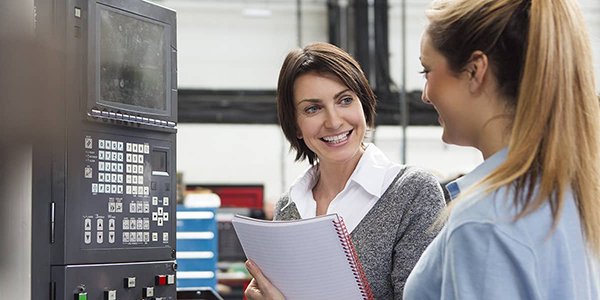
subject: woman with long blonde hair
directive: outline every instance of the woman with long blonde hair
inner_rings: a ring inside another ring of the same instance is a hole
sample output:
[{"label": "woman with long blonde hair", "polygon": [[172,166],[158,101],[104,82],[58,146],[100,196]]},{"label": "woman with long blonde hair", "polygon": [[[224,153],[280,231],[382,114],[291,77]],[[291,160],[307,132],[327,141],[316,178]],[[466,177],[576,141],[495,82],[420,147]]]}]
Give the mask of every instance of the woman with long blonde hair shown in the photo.
[{"label": "woman with long blonde hair", "polygon": [[421,42],[421,60],[427,81],[422,101],[434,105],[440,116],[440,122],[444,128],[443,139],[447,143],[474,147],[481,151],[485,161],[469,174],[447,185],[454,202],[448,217],[448,223],[424,253],[409,277],[405,289],[404,299],[599,299],[598,262],[600,251],[599,103],[595,90],[590,42],[577,0],[443,0],[434,2],[426,13],[429,23]]}]

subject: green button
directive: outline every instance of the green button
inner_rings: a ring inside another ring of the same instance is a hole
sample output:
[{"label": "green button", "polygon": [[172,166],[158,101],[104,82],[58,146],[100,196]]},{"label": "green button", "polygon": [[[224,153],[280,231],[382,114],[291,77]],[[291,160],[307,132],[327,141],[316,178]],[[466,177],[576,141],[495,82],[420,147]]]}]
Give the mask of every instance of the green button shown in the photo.
[{"label": "green button", "polygon": [[87,300],[87,293],[79,293],[78,298],[78,300]]}]

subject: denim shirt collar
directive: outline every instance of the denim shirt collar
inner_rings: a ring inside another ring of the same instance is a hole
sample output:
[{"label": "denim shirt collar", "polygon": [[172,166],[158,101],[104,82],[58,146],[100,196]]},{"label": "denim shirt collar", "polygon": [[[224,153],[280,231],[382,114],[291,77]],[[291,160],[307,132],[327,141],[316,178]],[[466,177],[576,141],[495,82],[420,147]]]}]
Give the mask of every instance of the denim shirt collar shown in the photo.
[{"label": "denim shirt collar", "polygon": [[503,163],[506,159],[508,151],[508,148],[506,147],[491,156],[478,166],[472,171],[466,175],[447,184],[446,187],[450,194],[452,200],[456,199],[462,191],[464,191],[478,182],[484,178]]}]

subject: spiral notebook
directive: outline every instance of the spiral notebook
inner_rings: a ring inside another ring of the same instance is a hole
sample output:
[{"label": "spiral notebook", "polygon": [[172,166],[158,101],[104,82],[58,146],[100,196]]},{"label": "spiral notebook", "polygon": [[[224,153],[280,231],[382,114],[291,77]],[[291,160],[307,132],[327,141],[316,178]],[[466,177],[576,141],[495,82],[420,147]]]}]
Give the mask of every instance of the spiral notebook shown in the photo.
[{"label": "spiral notebook", "polygon": [[295,300],[310,299],[374,299],[347,230],[342,219],[336,213],[313,218],[290,221],[268,221],[255,219],[243,216],[235,216],[232,221],[234,227],[247,258],[253,260],[261,269],[264,275],[289,299]]}]

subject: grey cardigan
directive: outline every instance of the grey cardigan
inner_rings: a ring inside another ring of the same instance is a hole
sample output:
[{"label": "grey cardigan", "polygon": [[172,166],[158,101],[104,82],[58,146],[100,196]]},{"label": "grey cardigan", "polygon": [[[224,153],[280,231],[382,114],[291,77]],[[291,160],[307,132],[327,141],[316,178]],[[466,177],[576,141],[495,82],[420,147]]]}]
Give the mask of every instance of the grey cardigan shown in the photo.
[{"label": "grey cardigan", "polygon": [[[375,299],[402,299],[404,286],[409,274],[426,248],[438,233],[440,228],[431,228],[433,224],[445,206],[442,190],[436,178],[424,170],[414,167],[404,166],[389,187],[382,196],[351,233],[351,238]],[[301,218],[296,206],[287,192],[280,198],[276,204],[274,215],[274,220],[292,220]]]}]

